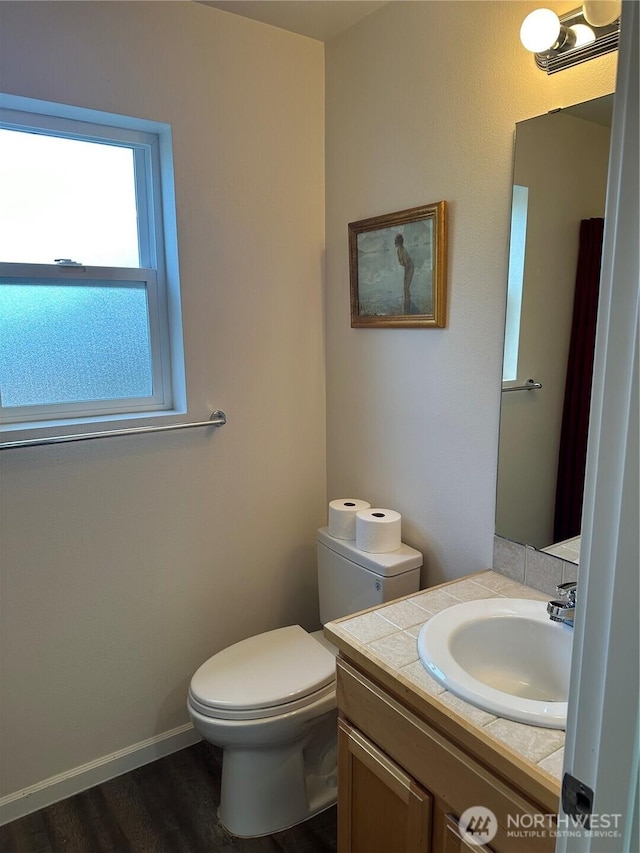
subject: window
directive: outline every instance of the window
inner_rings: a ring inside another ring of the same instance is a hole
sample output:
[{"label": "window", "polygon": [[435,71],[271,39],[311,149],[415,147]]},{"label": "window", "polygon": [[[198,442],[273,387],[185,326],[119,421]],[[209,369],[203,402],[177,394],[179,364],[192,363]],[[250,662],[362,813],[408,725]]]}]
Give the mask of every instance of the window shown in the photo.
[{"label": "window", "polygon": [[162,124],[0,95],[0,218],[0,418],[5,428],[45,426],[52,422],[100,420],[184,411],[185,404],[170,127]]},{"label": "window", "polygon": [[524,272],[528,203],[528,187],[514,185],[513,190],[509,264],[504,356],[503,367],[503,382],[517,380],[517,375]]}]

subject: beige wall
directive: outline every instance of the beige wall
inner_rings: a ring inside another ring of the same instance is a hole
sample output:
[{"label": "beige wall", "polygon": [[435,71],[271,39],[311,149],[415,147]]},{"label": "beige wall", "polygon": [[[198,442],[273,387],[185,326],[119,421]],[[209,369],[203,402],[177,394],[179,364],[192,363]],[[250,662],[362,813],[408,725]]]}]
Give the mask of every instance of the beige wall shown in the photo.
[{"label": "beige wall", "polygon": [[205,420],[212,408],[223,408],[229,419],[225,428],[7,451],[1,454],[2,589],[2,691],[1,794],[10,793],[187,723],[186,692],[191,673],[213,652],[252,633],[297,621],[309,628],[318,627],[314,530],[325,521],[325,416],[323,315],[324,169],[323,46],[319,43],[193,3],[0,3],[0,81],[5,92],[170,122],[173,126],[180,261],[190,420]]},{"label": "beige wall", "polygon": [[581,219],[604,216],[610,133],[609,128],[561,113],[543,116],[520,124],[517,131],[517,151],[514,182],[529,188],[528,220],[518,372],[520,382],[532,377],[544,386],[539,392],[506,394],[503,398],[499,450],[500,463],[497,496],[496,531],[503,536],[541,549],[553,543],[556,482],[567,363],[571,331]]},{"label": "beige wall", "polygon": [[[392,2],[329,44],[326,51],[327,125],[327,330],[328,498],[351,494],[402,512],[404,539],[427,555],[425,580],[431,584],[491,565],[494,525],[495,493],[514,126],[517,121],[614,90],[615,54],[550,76],[537,69],[532,56],[521,47],[518,35],[523,17],[538,4],[513,2],[457,2]],[[347,222],[441,200],[449,203],[449,292],[447,329],[350,329]],[[575,3],[554,3],[559,12],[575,7]]]}]

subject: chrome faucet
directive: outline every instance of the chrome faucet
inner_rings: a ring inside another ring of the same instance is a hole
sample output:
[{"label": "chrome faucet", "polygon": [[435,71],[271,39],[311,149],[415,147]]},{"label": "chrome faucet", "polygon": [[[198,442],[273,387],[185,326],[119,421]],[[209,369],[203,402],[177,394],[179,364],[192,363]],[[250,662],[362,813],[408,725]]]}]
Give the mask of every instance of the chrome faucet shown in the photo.
[{"label": "chrome faucet", "polygon": [[573,628],[574,623],[577,589],[577,582],[567,582],[561,584],[556,587],[556,591],[563,600],[552,600],[547,603],[547,612],[551,620],[557,622],[562,622]]}]

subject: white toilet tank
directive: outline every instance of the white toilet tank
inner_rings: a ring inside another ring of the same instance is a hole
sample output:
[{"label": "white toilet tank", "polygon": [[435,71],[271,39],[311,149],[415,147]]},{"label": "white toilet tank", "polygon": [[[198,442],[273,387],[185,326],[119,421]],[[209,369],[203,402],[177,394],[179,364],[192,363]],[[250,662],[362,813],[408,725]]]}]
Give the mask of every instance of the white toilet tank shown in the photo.
[{"label": "white toilet tank", "polygon": [[420,583],[420,568],[423,562],[423,554],[404,544],[396,551],[377,554],[365,552],[357,548],[354,540],[337,539],[329,535],[327,527],[317,530],[317,561],[320,614],[322,624],[417,591]]}]

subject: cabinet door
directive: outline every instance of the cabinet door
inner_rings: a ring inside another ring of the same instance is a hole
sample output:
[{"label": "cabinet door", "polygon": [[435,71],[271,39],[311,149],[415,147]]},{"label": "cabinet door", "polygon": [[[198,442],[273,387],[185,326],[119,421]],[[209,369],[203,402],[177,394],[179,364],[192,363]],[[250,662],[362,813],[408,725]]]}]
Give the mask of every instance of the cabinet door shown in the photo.
[{"label": "cabinet door", "polygon": [[338,853],[431,853],[431,796],[387,756],[357,730],[340,719],[338,735],[339,752],[338,805]]}]

